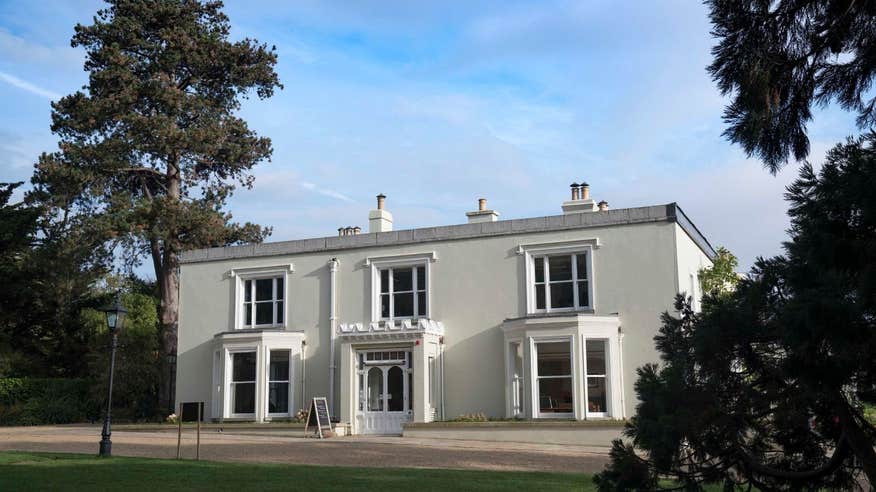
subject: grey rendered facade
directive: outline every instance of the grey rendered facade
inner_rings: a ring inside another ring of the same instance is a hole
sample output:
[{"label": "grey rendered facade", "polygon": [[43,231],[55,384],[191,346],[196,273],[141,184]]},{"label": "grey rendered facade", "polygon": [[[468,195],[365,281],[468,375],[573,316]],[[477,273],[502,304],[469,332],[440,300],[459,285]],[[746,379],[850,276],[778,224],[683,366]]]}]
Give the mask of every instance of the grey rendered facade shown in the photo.
[{"label": "grey rendered facade", "polygon": [[564,205],[563,215],[499,221],[497,215],[483,209],[469,214],[470,224],[392,231],[392,217],[380,207],[371,213],[371,229],[385,231],[186,252],[181,265],[180,312],[176,398],[178,402],[204,401],[207,419],[263,421],[291,416],[314,396],[328,396],[333,416],[355,433],[394,433],[407,421],[422,422],[479,412],[496,417],[549,418],[627,418],[636,406],[633,388],[636,367],[658,360],[653,341],[662,311],[670,310],[676,292],[698,293],[696,271],[711,264],[713,248],[676,204],[605,210],[577,197]]}]

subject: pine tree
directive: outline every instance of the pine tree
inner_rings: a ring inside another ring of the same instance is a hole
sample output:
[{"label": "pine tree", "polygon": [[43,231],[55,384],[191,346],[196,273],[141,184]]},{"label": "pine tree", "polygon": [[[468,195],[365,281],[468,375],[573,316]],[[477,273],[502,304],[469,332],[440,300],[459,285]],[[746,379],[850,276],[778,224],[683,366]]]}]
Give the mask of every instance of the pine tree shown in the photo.
[{"label": "pine tree", "polygon": [[[229,41],[230,24],[219,1],[171,0],[110,0],[106,8],[98,12],[91,25],[76,25],[72,46],[86,49],[85,70],[90,73],[86,87],[52,104],[52,130],[60,139],[58,152],[41,155],[32,181],[35,187],[29,198],[50,208],[67,207],[77,215],[90,217],[109,232],[113,250],[124,248],[129,254],[151,256],[160,294],[159,317],[162,328],[163,365],[176,353],[178,310],[178,260],[181,250],[263,240],[271,230],[250,223],[238,224],[222,208],[237,185],[252,186],[251,168],[272,156],[271,140],[256,135],[237,114],[242,100],[253,94],[263,99],[282,87],[274,70],[276,51],[251,39]],[[172,367],[166,366],[163,371],[161,405],[167,409],[172,398]]]},{"label": "pine tree", "polygon": [[728,139],[742,146],[749,156],[757,156],[773,174],[792,157],[801,161],[809,155],[809,141],[805,127],[812,118],[811,107],[836,101],[843,109],[858,112],[858,125],[865,129],[876,126],[876,96],[870,91],[876,70],[876,2],[855,0],[708,0],[714,36],[720,41],[713,49],[714,61],[708,68],[723,95],[732,95],[732,101],[725,110],[724,119],[729,126],[725,133]]},{"label": "pine tree", "polygon": [[614,442],[611,464],[596,478],[600,490],[659,489],[661,478],[672,478],[688,489],[697,489],[705,483],[721,482],[744,489],[750,484],[766,490],[852,489],[861,470],[876,485],[876,426],[865,417],[865,407],[876,403],[876,223],[876,132],[833,148],[818,174],[807,164],[789,190],[791,229],[784,256],[758,260],[749,278],[741,279],[735,290],[722,295],[706,295],[701,313],[694,313],[683,297],[677,300],[678,315],[663,314],[663,325],[655,341],[663,363],[641,367],[635,389],[640,402],[624,433],[633,443]]}]

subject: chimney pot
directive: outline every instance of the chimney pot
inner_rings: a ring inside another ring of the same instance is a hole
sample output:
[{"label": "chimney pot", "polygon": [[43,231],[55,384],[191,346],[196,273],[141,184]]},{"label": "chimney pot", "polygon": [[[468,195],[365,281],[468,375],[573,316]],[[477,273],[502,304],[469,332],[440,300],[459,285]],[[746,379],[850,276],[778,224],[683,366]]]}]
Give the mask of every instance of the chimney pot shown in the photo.
[{"label": "chimney pot", "polygon": [[577,183],[573,183],[570,185],[571,191],[571,200],[574,201],[579,199],[579,184]]},{"label": "chimney pot", "polygon": [[338,230],[338,235],[339,237],[344,235],[344,229],[343,227],[339,227]]},{"label": "chimney pot", "polygon": [[581,188],[581,198],[582,200],[586,200],[590,199],[590,188],[588,183],[584,182],[582,182],[580,186]]},{"label": "chimney pot", "polygon": [[361,227],[357,226],[356,225],[353,229],[353,232],[355,235],[359,235],[361,232]]},{"label": "chimney pot", "polygon": [[598,207],[599,211],[604,211],[608,210],[609,206],[608,202],[604,200],[603,200],[598,203]]},{"label": "chimney pot", "polygon": [[369,233],[393,231],[393,218],[391,213],[385,209],[385,202],[386,196],[382,193],[377,196],[377,209],[369,211]]},{"label": "chimney pot", "polygon": [[478,201],[478,210],[481,211],[485,211],[486,209],[486,201],[488,201],[484,198],[479,198]]}]

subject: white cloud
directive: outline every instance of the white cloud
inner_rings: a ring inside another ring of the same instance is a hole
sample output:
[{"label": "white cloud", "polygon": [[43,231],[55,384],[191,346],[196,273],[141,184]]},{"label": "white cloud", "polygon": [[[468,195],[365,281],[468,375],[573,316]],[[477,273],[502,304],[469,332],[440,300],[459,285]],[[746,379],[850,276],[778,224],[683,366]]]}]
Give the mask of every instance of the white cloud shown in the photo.
[{"label": "white cloud", "polygon": [[54,101],[58,100],[63,97],[61,94],[35,85],[10,74],[4,72],[0,72],[0,79],[13,86],[31,93],[48,99]]},{"label": "white cloud", "polygon": [[299,184],[305,189],[329,197],[349,202],[353,202],[353,199],[339,192],[333,190],[320,187],[313,183],[305,181],[303,181]]}]

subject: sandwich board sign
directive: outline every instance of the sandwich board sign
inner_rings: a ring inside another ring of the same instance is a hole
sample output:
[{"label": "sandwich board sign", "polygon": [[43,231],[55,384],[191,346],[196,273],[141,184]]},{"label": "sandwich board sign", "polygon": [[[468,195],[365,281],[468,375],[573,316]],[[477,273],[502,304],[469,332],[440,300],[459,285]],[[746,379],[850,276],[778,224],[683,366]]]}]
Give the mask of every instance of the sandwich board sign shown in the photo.
[{"label": "sandwich board sign", "polygon": [[326,397],[314,397],[309,408],[307,415],[305,429],[305,436],[307,436],[309,430],[321,438],[325,437],[323,432],[332,432],[332,425],[329,414]]}]

